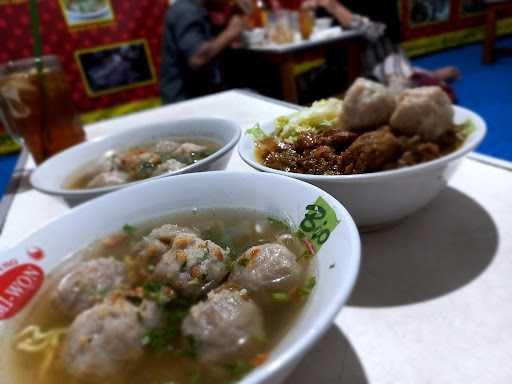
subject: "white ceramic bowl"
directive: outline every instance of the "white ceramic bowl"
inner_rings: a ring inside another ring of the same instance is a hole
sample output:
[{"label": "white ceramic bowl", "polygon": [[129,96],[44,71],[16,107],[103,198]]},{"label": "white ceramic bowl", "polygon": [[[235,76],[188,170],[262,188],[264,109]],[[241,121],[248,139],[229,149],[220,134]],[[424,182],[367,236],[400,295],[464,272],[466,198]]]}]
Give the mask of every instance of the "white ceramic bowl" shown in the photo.
[{"label": "white ceramic bowl", "polygon": [[45,193],[62,197],[72,205],[77,204],[100,195],[138,183],[148,181],[143,180],[122,185],[90,189],[72,190],[63,188],[69,177],[83,166],[102,156],[108,150],[126,149],[162,138],[174,136],[195,137],[205,137],[214,140],[221,146],[219,150],[210,156],[194,164],[189,165],[169,175],[162,175],[156,177],[168,177],[179,174],[212,170],[220,170],[225,169],[235,146],[240,137],[240,129],[236,123],[226,120],[214,118],[204,118],[202,119],[192,119],[176,120],[132,128],[112,135],[103,136],[83,143],[66,150],[42,163],[32,174],[30,180],[34,188]]},{"label": "white ceramic bowl", "polygon": [[265,29],[261,28],[254,28],[254,29],[246,31],[245,30],[242,34],[243,40],[246,46],[249,47],[253,47],[261,45],[264,42],[265,38]]},{"label": "white ceramic bowl", "polygon": [[[340,222],[314,258],[317,282],[301,314],[282,341],[273,349],[267,362],[256,369],[241,382],[245,384],[268,383],[278,384],[285,378],[313,344],[326,332],[347,299],[356,279],[360,261],[360,241],[357,229],[349,214],[338,201],[323,191],[311,185],[291,178],[261,173],[208,172],[200,174],[190,174],[150,181],[106,195],[83,204],[60,217],[24,240],[13,249],[0,254],[0,266],[10,265],[6,272],[0,269],[0,297],[10,298],[4,294],[6,281],[2,281],[16,265],[30,264],[42,269],[46,275],[73,252],[101,237],[118,230],[126,223],[135,224],[176,212],[190,211],[194,208],[247,208],[290,219],[291,224],[298,225],[304,216],[305,207],[321,197],[331,206]],[[17,318],[30,312],[30,303],[11,320],[0,320],[0,357],[5,336]],[[0,384],[8,384],[5,368],[0,358]],[[37,262],[31,256],[39,247],[46,256]],[[30,296],[30,291],[25,290],[21,297]]]},{"label": "white ceramic bowl", "polygon": [[[265,166],[255,160],[254,143],[251,137],[244,133],[239,144],[239,152],[242,159],[252,167],[261,171],[279,174],[299,179],[315,185],[331,194],[336,198],[346,207],[353,217],[357,225],[364,231],[374,230],[399,220],[417,211],[431,201],[444,187],[458,166],[463,156],[475,149],[483,139],[486,133],[486,124],[480,116],[464,108],[455,106],[455,123],[462,123],[469,118],[474,122],[476,129],[467,139],[462,147],[450,154],[432,161],[396,170],[356,175],[332,176],[310,175],[286,172],[273,169]],[[274,131],[274,121],[261,124],[262,129],[267,133]]]},{"label": "white ceramic bowl", "polygon": [[333,22],[333,19],[328,17],[320,17],[322,18],[317,18],[315,21],[315,29],[318,31],[322,31],[326,30],[330,28]]}]

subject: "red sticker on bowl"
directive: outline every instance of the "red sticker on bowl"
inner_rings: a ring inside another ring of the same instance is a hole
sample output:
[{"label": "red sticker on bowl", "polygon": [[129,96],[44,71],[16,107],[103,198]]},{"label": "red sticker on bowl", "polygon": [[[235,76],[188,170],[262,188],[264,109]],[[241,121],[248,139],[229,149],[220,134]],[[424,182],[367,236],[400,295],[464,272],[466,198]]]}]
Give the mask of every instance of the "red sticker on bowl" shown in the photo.
[{"label": "red sticker on bowl", "polygon": [[11,318],[28,304],[40,288],[44,280],[44,272],[39,266],[32,264],[22,264],[8,270],[0,275],[0,320],[5,320]]},{"label": "red sticker on bowl", "polygon": [[31,247],[33,248],[29,248],[27,251],[28,256],[32,258],[37,261],[44,259],[44,252],[41,248],[37,247]]}]

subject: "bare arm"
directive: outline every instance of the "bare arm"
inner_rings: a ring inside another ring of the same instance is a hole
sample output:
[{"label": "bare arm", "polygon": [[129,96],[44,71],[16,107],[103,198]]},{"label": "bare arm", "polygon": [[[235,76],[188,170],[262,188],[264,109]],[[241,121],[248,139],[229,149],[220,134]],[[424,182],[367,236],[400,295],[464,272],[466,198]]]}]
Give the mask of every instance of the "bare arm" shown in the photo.
[{"label": "bare arm", "polygon": [[335,17],[342,26],[346,28],[350,27],[353,17],[352,12],[347,8],[341,4],[335,1],[329,0],[320,0],[319,3],[325,3],[329,4],[325,6],[325,9]]},{"label": "bare arm", "polygon": [[189,64],[192,69],[199,69],[208,63],[228,47],[234,41],[239,37],[244,28],[243,25],[243,21],[233,20],[235,18],[240,18],[239,16],[235,16],[227,27],[215,38],[202,44],[194,55],[189,60]]},{"label": "bare arm", "polygon": [[328,12],[344,27],[347,29],[352,21],[353,13],[347,8],[335,0],[307,0],[301,5],[305,8],[314,9],[320,7],[324,8]]},{"label": "bare arm", "polygon": [[386,28],[385,24],[374,22],[366,17],[361,15],[355,14],[336,0],[308,0],[302,5],[308,8],[313,8],[322,7],[328,12],[345,28],[355,30],[361,33],[367,39],[371,41],[375,41],[381,37],[384,33]]}]

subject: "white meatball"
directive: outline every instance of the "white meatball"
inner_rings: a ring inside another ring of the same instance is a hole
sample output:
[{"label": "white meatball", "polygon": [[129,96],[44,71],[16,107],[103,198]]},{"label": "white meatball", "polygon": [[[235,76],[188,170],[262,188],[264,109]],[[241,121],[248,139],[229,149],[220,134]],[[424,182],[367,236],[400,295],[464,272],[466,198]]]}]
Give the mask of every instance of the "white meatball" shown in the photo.
[{"label": "white meatball", "polygon": [[429,86],[406,90],[400,94],[397,107],[391,118],[391,124],[394,130],[407,135],[411,135],[419,134],[423,139],[428,141],[435,140],[451,128],[454,114],[451,101],[444,91],[440,87],[434,86]]},{"label": "white meatball", "polygon": [[161,325],[164,318],[162,311],[154,301],[147,300],[143,300],[138,309],[139,315],[139,319],[141,323],[144,327],[148,329],[155,328]]},{"label": "white meatball", "polygon": [[175,159],[169,159],[159,165],[156,169],[154,173],[155,176],[174,172],[187,166],[183,163]]},{"label": "white meatball", "polygon": [[62,278],[54,292],[53,300],[56,305],[62,312],[73,318],[83,311],[102,301],[108,294],[115,290],[123,287],[126,282],[126,272],[124,264],[112,258],[101,258],[77,264],[73,269]]},{"label": "white meatball", "polygon": [[168,154],[174,152],[180,145],[180,143],[170,140],[162,140],[157,143],[155,147],[155,151],[161,154]]},{"label": "white meatball", "polygon": [[183,234],[188,234],[196,236],[198,235],[198,232],[190,228],[184,227],[179,226],[175,224],[165,224],[160,227],[156,228],[152,230],[148,237],[152,239],[156,239],[171,246],[175,240],[176,236]]},{"label": "white meatball", "polygon": [[162,257],[155,269],[155,276],[160,280],[170,284],[175,289],[179,292],[188,297],[198,297],[219,285],[228,272],[225,263],[225,259],[228,252],[224,250],[213,242],[208,240],[203,240],[192,234],[180,234],[175,237],[172,248],[166,253]]},{"label": "white meatball", "polygon": [[347,92],[344,99],[342,117],[342,129],[352,131],[362,130],[372,127],[377,127],[388,124],[390,118],[396,106],[396,99],[389,89],[378,83],[361,78],[358,78]]},{"label": "white meatball", "polygon": [[69,373],[78,378],[110,379],[121,371],[126,368],[128,364],[137,360],[143,355],[144,350],[141,340],[145,331],[142,318],[138,309],[126,301],[122,300],[115,303],[106,303],[97,305],[79,315],[71,325],[62,352],[62,356]]},{"label": "white meatball", "polygon": [[138,256],[142,257],[148,261],[158,262],[163,254],[169,250],[169,245],[157,239],[146,236],[136,245],[135,250]]},{"label": "white meatball", "polygon": [[89,181],[87,185],[88,188],[95,188],[120,185],[129,182],[129,176],[127,173],[119,171],[113,171],[109,172],[103,172],[99,174]]},{"label": "white meatball", "polygon": [[119,157],[115,152],[111,151],[109,151],[101,158],[97,161],[97,165],[96,169],[101,172],[109,172],[118,170],[121,164],[121,161]]},{"label": "white meatball", "polygon": [[146,162],[157,163],[160,161],[160,157],[158,154],[151,152],[142,152],[142,153],[130,156],[132,157],[130,158],[140,164]]},{"label": "white meatball", "polygon": [[131,173],[136,173],[140,175],[138,176],[150,177],[154,167],[161,162],[161,158],[159,154],[153,152],[147,151],[136,150],[132,150],[119,156],[122,163],[124,169],[126,169]]},{"label": "white meatball", "polygon": [[189,156],[193,154],[193,153],[197,153],[204,152],[207,148],[204,146],[192,143],[183,143],[173,154],[177,156]]},{"label": "white meatball", "polygon": [[153,264],[157,264],[160,260],[162,255],[171,249],[176,236],[180,234],[187,234],[197,236],[197,232],[192,229],[186,227],[182,227],[174,224],[165,224],[152,230],[150,234],[144,237],[135,247],[135,251],[138,256]]},{"label": "white meatball", "polygon": [[258,341],[264,339],[263,318],[260,310],[256,305],[247,295],[237,290],[223,289],[219,291],[210,292],[206,301],[199,303],[192,307],[182,325],[182,331],[184,335],[193,337],[197,343],[200,359],[205,362],[226,361],[226,359],[244,358],[257,345]]},{"label": "white meatball", "polygon": [[300,284],[303,271],[301,264],[297,262],[297,257],[286,247],[277,243],[269,243],[263,245],[252,247],[243,254],[238,261],[234,270],[230,276],[230,281],[248,289],[252,293],[260,297],[264,297],[273,292],[287,292],[295,288]]}]

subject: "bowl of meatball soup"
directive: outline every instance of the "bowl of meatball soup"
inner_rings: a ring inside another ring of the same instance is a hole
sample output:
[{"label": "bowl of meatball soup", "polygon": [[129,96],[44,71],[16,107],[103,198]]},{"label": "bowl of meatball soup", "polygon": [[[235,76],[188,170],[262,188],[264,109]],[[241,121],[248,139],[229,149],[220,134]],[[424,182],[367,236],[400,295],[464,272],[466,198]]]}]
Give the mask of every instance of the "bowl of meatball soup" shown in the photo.
[{"label": "bowl of meatball soup", "polygon": [[[280,383],[328,329],[346,301],[356,279],[360,260],[360,239],[353,219],[338,201],[317,187],[292,178],[263,173],[204,172],[148,181],[86,202],[29,236],[14,248],[0,254],[0,384],[131,383],[135,384],[158,383]],[[275,195],[275,188],[284,193]]]},{"label": "bowl of meatball soup", "polygon": [[215,118],[195,118],[156,123],[133,127],[110,135],[106,135],[73,147],[49,159],[38,167],[31,176],[31,183],[35,189],[45,193],[62,197],[73,205],[109,192],[151,179],[171,176],[185,173],[225,169],[235,146],[240,137],[240,130],[237,124],[227,120]]},{"label": "bowl of meatball soup", "polygon": [[369,231],[391,224],[410,215],[428,204],[444,187],[464,156],[476,148],[486,135],[486,125],[482,118],[470,110],[453,105],[445,93],[438,87],[422,87],[403,91],[398,94],[380,84],[364,79],[358,79],[347,92],[344,100],[331,99],[315,102],[312,106],[291,115],[257,125],[244,133],[239,144],[239,152],[243,160],[257,170],[279,174],[302,180],[317,186],[334,196],[348,209],[360,229]]}]

